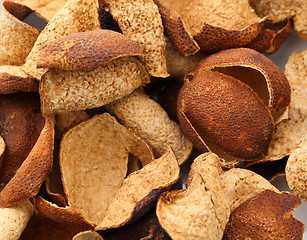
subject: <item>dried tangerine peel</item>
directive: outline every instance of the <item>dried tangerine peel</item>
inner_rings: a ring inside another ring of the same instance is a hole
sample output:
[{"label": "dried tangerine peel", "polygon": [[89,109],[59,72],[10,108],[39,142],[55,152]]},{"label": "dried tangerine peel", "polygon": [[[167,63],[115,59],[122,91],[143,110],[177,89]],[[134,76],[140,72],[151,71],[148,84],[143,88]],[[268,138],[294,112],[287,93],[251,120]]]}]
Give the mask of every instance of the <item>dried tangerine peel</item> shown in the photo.
[{"label": "dried tangerine peel", "polygon": [[75,235],[72,240],[103,240],[103,239],[97,232],[91,231],[83,231],[85,232],[81,232]]},{"label": "dried tangerine peel", "polygon": [[296,149],[291,153],[287,162],[286,169],[285,168],[286,178],[287,182],[290,189],[298,196],[302,199],[307,202],[307,147],[307,141],[305,138],[300,144],[297,149]]},{"label": "dried tangerine peel", "polygon": [[6,145],[4,140],[0,135],[0,169],[1,169],[5,153],[6,147]]},{"label": "dried tangerine peel", "polygon": [[52,20],[56,13],[64,6],[67,1],[67,0],[22,0],[18,0],[15,2],[22,4],[23,4],[32,9],[37,13],[50,21],[51,20]]},{"label": "dried tangerine peel", "polygon": [[27,56],[31,50],[40,32],[38,30],[23,22],[22,22],[33,10],[21,4],[9,1],[3,1],[1,5],[2,7],[0,19],[0,49],[1,47],[0,65],[23,65]]},{"label": "dried tangerine peel", "polygon": [[21,70],[20,66],[5,65],[1,65],[3,66],[0,66],[0,94],[10,94],[20,92],[38,92],[38,83],[37,81],[26,74]]},{"label": "dried tangerine peel", "polygon": [[107,110],[116,115],[125,126],[131,129],[148,143],[159,156],[160,156],[167,152],[169,147],[172,148],[178,160],[179,164],[181,164],[187,160],[192,150],[192,143],[185,137],[180,129],[179,125],[170,119],[167,114],[160,105],[150,98],[144,93],[143,89],[139,88],[130,95],[113,102],[105,106]]},{"label": "dried tangerine peel", "polygon": [[4,208],[0,208],[0,238],[3,239],[18,240],[20,236],[26,227],[30,219],[34,212],[34,208],[32,203],[28,200],[26,200],[19,203],[9,207]]},{"label": "dried tangerine peel", "polygon": [[52,168],[54,133],[53,125],[49,119],[45,117],[45,123],[37,141],[29,154],[17,171],[13,178],[8,182],[0,193],[0,207],[5,207],[10,206],[17,203],[30,198],[36,195],[39,191],[41,186],[47,177],[50,172]]},{"label": "dried tangerine peel", "polygon": [[159,158],[148,164],[138,171],[131,174],[124,180],[114,199],[108,209],[101,223],[96,228],[96,230],[102,230],[120,227],[125,225],[145,214],[150,208],[154,206],[158,198],[163,191],[167,190],[179,180],[180,174],[180,168],[172,150],[170,150]]},{"label": "dried tangerine peel", "polygon": [[301,204],[301,200],[293,194],[285,192],[279,193],[268,190],[264,190],[246,201],[233,210],[231,214],[224,233],[223,239],[239,239],[237,240],[254,239],[303,239],[304,228],[304,224],[298,220],[294,218],[291,212],[297,208]]},{"label": "dried tangerine peel", "polygon": [[150,75],[156,77],[168,77],[165,54],[165,46],[166,46],[162,21],[158,8],[152,0],[137,0],[131,1],[122,0],[118,1],[112,0],[103,0],[103,8],[110,12],[113,17],[117,22],[124,35],[125,35],[134,41],[140,46],[144,53],[144,55],[141,59]]},{"label": "dried tangerine peel", "polygon": [[291,87],[291,101],[289,107],[289,119],[279,123],[276,127],[275,133],[270,146],[267,154],[262,161],[271,161],[278,160],[282,158],[291,154],[295,150],[302,139],[307,133],[306,127],[307,125],[307,101],[306,97],[307,93],[307,86],[306,82],[307,72],[306,70],[307,66],[307,49],[302,51],[298,51],[291,54],[285,67],[286,76],[290,83]]},{"label": "dried tangerine peel", "polygon": [[[69,206],[73,206],[78,208],[83,216],[91,223],[95,225],[100,224],[109,205],[114,198],[126,175],[127,171],[128,158],[129,152],[146,151],[143,146],[135,144],[132,139],[135,137],[130,131],[116,122],[115,118],[106,113],[102,115],[97,115],[85,122],[81,123],[65,133],[61,141],[60,154],[60,164],[64,188]],[[134,151],[128,150],[130,145],[134,145]]]},{"label": "dried tangerine peel", "polygon": [[44,44],[51,41],[56,40],[73,33],[90,31],[92,30],[99,29],[100,27],[98,12],[98,0],[71,0],[66,3],[62,9],[58,11],[54,18],[48,23],[40,34],[31,51],[26,60],[26,63],[21,67],[26,73],[39,80],[40,80],[42,75],[48,70],[43,68],[38,69],[36,65],[36,60],[39,55],[39,47]]},{"label": "dried tangerine peel", "polygon": [[229,204],[223,192],[222,186],[219,180],[219,160],[215,155],[209,154],[203,154],[194,160],[195,164],[192,164],[191,173],[188,186],[186,190],[180,190],[163,193],[160,197],[157,204],[157,213],[158,219],[161,225],[166,231],[172,239],[221,239],[230,213],[229,208]]},{"label": "dried tangerine peel", "polygon": [[69,111],[75,111],[93,108],[102,106],[130,94],[135,89],[149,82],[149,76],[141,63],[135,57],[123,57],[113,60],[91,72],[68,71],[56,69],[51,69],[43,75],[39,91],[41,96],[42,113],[47,113]]},{"label": "dried tangerine peel", "polygon": [[52,68],[73,71],[80,71],[89,72],[94,70],[110,61],[123,56],[138,56],[142,55],[142,52],[138,45],[127,37],[120,33],[109,30],[96,30],[71,34],[65,37],[46,43],[38,48],[38,57],[36,60],[37,67]]},{"label": "dried tangerine peel", "polygon": [[268,189],[277,192],[279,192],[277,188],[272,185],[268,180],[250,170],[238,168],[233,168],[221,174],[220,177],[224,190],[230,204],[231,212],[241,204],[250,198],[264,190]]}]

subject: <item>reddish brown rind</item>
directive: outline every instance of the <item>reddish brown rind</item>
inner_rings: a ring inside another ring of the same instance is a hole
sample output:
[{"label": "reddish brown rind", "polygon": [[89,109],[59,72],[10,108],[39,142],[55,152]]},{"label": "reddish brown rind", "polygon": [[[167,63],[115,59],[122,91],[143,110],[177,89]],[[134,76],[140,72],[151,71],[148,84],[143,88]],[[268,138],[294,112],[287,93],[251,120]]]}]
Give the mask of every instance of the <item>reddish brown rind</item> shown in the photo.
[{"label": "reddish brown rind", "polygon": [[[273,118],[267,108],[253,90],[249,86],[234,78],[214,71],[198,71],[191,82],[186,81],[179,94],[178,101],[178,117],[184,133],[192,142],[196,142],[195,146],[198,147],[200,139],[195,139],[196,132],[210,150],[213,144],[224,153],[238,159],[245,160],[254,160],[261,159],[265,154],[273,136],[274,126]],[[197,150],[203,151],[204,146]]]},{"label": "reddish brown rind", "polygon": [[184,56],[188,56],[196,54],[200,49],[200,48],[196,42],[193,38],[193,36],[187,31],[183,21],[181,15],[175,11],[171,10],[162,5],[160,0],[154,0],[155,4],[158,6],[161,17],[163,22],[164,30],[166,35],[179,53]]},{"label": "reddish brown rind", "polygon": [[39,89],[38,83],[36,80],[30,77],[24,77],[13,75],[6,73],[2,72],[1,74],[0,72],[0,94],[9,94],[21,92],[38,92],[38,87]]},{"label": "reddish brown rind", "polygon": [[89,223],[82,215],[78,209],[78,208],[72,206],[64,207],[60,207],[56,205],[49,202],[41,197],[36,198],[36,207],[39,213],[48,218],[54,221],[59,223],[70,224],[74,224],[81,227],[82,228],[87,229],[89,230],[94,228],[94,226]]},{"label": "reddish brown rind", "polygon": [[100,7],[98,9],[100,25],[101,28],[104,29],[112,30],[117,32],[122,33],[122,32],[118,24],[113,18],[111,14],[104,9]]},{"label": "reddish brown rind", "polygon": [[262,53],[263,52],[269,54],[276,52],[289,35],[292,31],[293,27],[293,24],[292,19],[288,18],[282,23],[271,23],[271,21],[267,21],[263,22],[263,29],[259,35],[256,38],[246,45],[247,48],[250,48]]},{"label": "reddish brown rind", "polygon": [[2,168],[0,171],[0,192],[15,174],[18,169],[29,154],[36,142],[44,125],[44,119],[40,113],[39,108],[39,98],[37,94],[27,93],[17,93],[19,94],[5,95],[0,95],[0,104],[1,108],[0,115],[0,134],[3,138],[6,144],[7,148]]},{"label": "reddish brown rind", "polygon": [[52,123],[47,117],[45,121],[44,127],[41,132],[39,137],[33,148],[25,160],[19,168],[14,176],[3,189],[0,194],[0,207],[7,207],[22,201],[30,198],[34,196],[38,193],[41,186],[50,172],[52,168],[53,143],[54,139],[54,131]]},{"label": "reddish brown rind", "polygon": [[270,190],[266,190],[249,199],[240,205],[231,213],[229,221],[224,232],[223,240],[234,240],[257,239],[266,239],[270,240],[279,239],[289,240],[293,239],[303,239],[304,227],[303,223],[293,217],[291,211],[295,210],[301,203],[301,199],[293,194],[284,192],[280,194]]},{"label": "reddish brown rind", "polygon": [[234,48],[238,48],[244,46],[257,37],[257,36],[261,31],[261,23],[255,23],[241,30],[229,30],[222,28],[213,26],[209,24],[205,23],[204,24],[200,32],[193,36],[196,41],[203,52],[216,52],[227,49]]},{"label": "reddish brown rind", "polygon": [[71,34],[65,37],[47,43],[39,47],[38,51],[39,53],[36,63],[38,68],[44,67],[45,68],[53,68],[65,70],[90,72],[110,61],[123,56],[138,56],[142,55],[142,51],[138,45],[127,37],[114,31],[103,29]]},{"label": "reddish brown rind", "polygon": [[215,68],[238,67],[244,67],[253,69],[257,71],[262,74],[266,81],[269,94],[268,108],[273,114],[278,111],[285,109],[289,105],[291,92],[290,85],[287,79],[283,73],[272,61],[256,51],[246,48],[240,48],[234,49],[225,50],[215,54],[209,56],[202,60],[188,77],[190,77],[198,71],[215,70]]}]

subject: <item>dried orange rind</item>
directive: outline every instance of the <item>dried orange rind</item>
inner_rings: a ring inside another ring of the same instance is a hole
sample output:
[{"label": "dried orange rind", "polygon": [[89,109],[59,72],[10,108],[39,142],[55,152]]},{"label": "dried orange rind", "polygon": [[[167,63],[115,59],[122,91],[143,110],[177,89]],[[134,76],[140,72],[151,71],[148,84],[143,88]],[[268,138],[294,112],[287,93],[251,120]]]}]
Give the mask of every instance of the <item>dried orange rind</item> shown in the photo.
[{"label": "dried orange rind", "polygon": [[81,232],[75,235],[72,240],[104,240],[97,232],[93,231],[83,231],[85,232]]},{"label": "dried orange rind", "polygon": [[26,227],[27,224],[34,212],[34,209],[33,205],[28,199],[17,204],[4,208],[0,208],[0,239],[3,239],[18,240],[23,231]]},{"label": "dried orange rind", "polygon": [[300,144],[297,149],[292,152],[289,157],[285,170],[286,178],[289,188],[298,196],[302,199],[307,202],[307,173],[306,175],[307,169],[307,141],[305,138]]},{"label": "dried orange rind", "polygon": [[79,124],[65,133],[62,139],[60,149],[60,164],[64,188],[69,206],[73,206],[79,209],[81,213],[87,221],[94,225],[100,224],[104,216],[105,212],[114,198],[126,175],[127,169],[129,152],[139,157],[140,161],[145,165],[153,160],[153,156],[149,147],[130,131],[118,123],[115,118],[106,113],[102,115],[97,115],[86,121]]},{"label": "dried orange rind", "polygon": [[21,70],[20,66],[3,65],[1,66],[0,67],[0,94],[10,94],[20,92],[38,92],[38,83],[37,81],[26,74]]},{"label": "dried orange rind", "polygon": [[100,27],[103,29],[107,29],[112,30],[116,32],[122,33],[122,32],[118,24],[113,18],[111,14],[104,9],[99,6],[98,11],[99,15]]},{"label": "dried orange rind", "polygon": [[6,147],[6,145],[4,140],[0,135],[0,169],[1,169],[5,153]]},{"label": "dried orange rind", "polygon": [[129,56],[141,56],[142,52],[138,45],[127,37],[122,34],[109,30],[102,29],[72,34],[65,37],[52,41],[40,46],[38,49],[38,57],[36,60],[36,64],[38,68],[53,68],[72,71],[80,71],[89,72],[94,70],[110,61],[111,61],[120,57]]},{"label": "dried orange rind", "polygon": [[52,20],[56,13],[64,6],[67,1],[68,0],[42,0],[44,1],[38,0],[18,0],[15,2],[22,4],[23,4],[32,9],[37,13],[50,21],[51,20]]},{"label": "dried orange rind", "polygon": [[47,71],[43,68],[38,69],[36,66],[36,60],[39,55],[38,50],[40,46],[46,43],[63,37],[73,33],[89,31],[101,28],[100,27],[98,12],[98,0],[85,1],[87,0],[70,0],[65,4],[63,8],[59,10],[55,16],[45,27],[40,34],[31,51],[26,59],[26,63],[21,67],[25,72],[40,81],[42,75]]},{"label": "dried orange rind", "polygon": [[51,122],[48,118],[45,118],[44,126],[34,146],[29,154],[10,181],[8,182],[0,193],[0,207],[5,207],[10,206],[17,203],[30,198],[36,195],[39,191],[42,184],[45,180],[47,176],[50,172],[52,167],[52,157],[53,151],[54,131],[53,126]]},{"label": "dried orange rind", "polygon": [[16,3],[12,1],[3,1],[1,5],[2,5],[1,15],[0,22],[0,44],[1,50],[0,61],[0,65],[23,65],[27,56],[31,50],[39,34],[39,30],[23,22],[22,21],[29,15],[33,12],[33,10],[21,4]]},{"label": "dried orange rind", "polygon": [[246,201],[233,210],[231,214],[222,239],[239,239],[237,240],[251,239],[303,239],[304,228],[304,224],[298,220],[294,218],[291,212],[297,208],[301,204],[301,200],[293,194],[285,192],[279,193],[268,190],[264,190]]},{"label": "dried orange rind", "polygon": [[180,174],[180,168],[172,150],[170,150],[159,158],[148,164],[138,171],[131,174],[124,180],[114,199],[106,212],[102,221],[96,228],[96,230],[102,230],[121,227],[135,220],[145,214],[151,208],[155,205],[158,198],[162,192],[169,189],[179,180]]},{"label": "dried orange rind", "polygon": [[163,155],[171,147],[175,154],[180,165],[187,160],[192,150],[192,143],[185,137],[180,129],[179,125],[170,119],[167,114],[160,105],[150,98],[144,93],[143,89],[140,88],[135,90],[132,94],[111,103],[105,106],[107,110],[116,115],[125,126],[131,129],[149,144],[157,154],[159,156]]},{"label": "dried orange rind", "polygon": [[129,1],[123,0],[119,1],[109,0],[103,0],[102,7],[110,13],[116,21],[124,35],[125,35],[134,41],[140,46],[144,53],[144,55],[141,59],[150,75],[156,77],[168,77],[165,54],[165,47],[166,45],[163,30],[162,20],[157,7],[152,0],[139,0]]},{"label": "dried orange rind", "polygon": [[272,185],[268,180],[250,170],[238,168],[234,168],[225,172],[220,175],[221,180],[224,190],[225,194],[227,197],[230,204],[230,209],[232,211],[248,199],[259,193],[264,190],[268,189],[274,191],[279,192],[277,188]]},{"label": "dried orange rind", "polygon": [[191,167],[187,188],[186,190],[180,190],[168,192],[164,192],[160,197],[157,204],[157,216],[161,225],[169,235],[173,239],[221,239],[230,213],[229,208],[229,204],[225,195],[224,194],[222,186],[219,180],[219,173],[220,171],[219,160],[217,156],[209,153],[201,155],[195,159]]}]

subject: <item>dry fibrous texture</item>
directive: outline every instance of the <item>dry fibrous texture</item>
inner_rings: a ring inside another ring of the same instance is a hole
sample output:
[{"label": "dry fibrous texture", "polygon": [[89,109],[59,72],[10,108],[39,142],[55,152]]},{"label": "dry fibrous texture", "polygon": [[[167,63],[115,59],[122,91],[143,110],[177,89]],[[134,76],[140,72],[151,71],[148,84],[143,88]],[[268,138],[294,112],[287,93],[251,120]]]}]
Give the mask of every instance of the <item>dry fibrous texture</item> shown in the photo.
[{"label": "dry fibrous texture", "polygon": [[111,13],[111,14],[118,24],[124,35],[125,35],[134,41],[140,46],[144,53],[144,55],[141,59],[150,75],[156,77],[168,77],[165,54],[165,47],[166,45],[163,30],[162,20],[157,7],[152,0],[136,0],[132,1],[120,0],[103,0],[102,7]]},{"label": "dry fibrous texture", "polygon": [[200,155],[200,156],[195,159],[192,165],[186,190],[177,190],[163,193],[159,199],[157,205],[157,216],[160,223],[172,239],[221,239],[230,213],[228,201],[223,191],[223,188],[219,179],[220,168],[218,156],[210,153]]},{"label": "dry fibrous texture", "polygon": [[270,161],[278,160],[282,158],[291,154],[295,150],[302,139],[306,136],[307,132],[307,117],[307,100],[306,96],[307,92],[306,80],[307,74],[306,68],[307,64],[307,50],[295,52],[291,54],[285,67],[286,76],[290,83],[291,87],[291,101],[289,107],[289,119],[283,121],[276,126],[275,133],[271,145],[269,146],[267,155],[264,157],[263,161],[272,160]]},{"label": "dry fibrous texture", "polygon": [[30,8],[43,17],[49,20],[49,21],[52,20],[55,15],[65,4],[68,0],[16,0],[16,2],[21,4],[25,5]]},{"label": "dry fibrous texture", "polygon": [[39,191],[41,186],[47,177],[50,172],[52,168],[53,145],[54,139],[54,128],[51,121],[46,117],[44,121],[44,126],[35,144],[26,158],[18,169],[15,174],[10,180],[4,187],[0,194],[0,207],[5,207],[10,206],[17,203],[35,196]]},{"label": "dry fibrous texture", "polygon": [[95,225],[100,224],[104,216],[105,212],[113,200],[126,175],[128,162],[129,152],[139,157],[140,161],[145,165],[153,160],[153,157],[149,147],[130,131],[116,121],[115,118],[106,113],[102,115],[97,115],[86,121],[81,123],[68,131],[64,135],[61,142],[60,153],[60,164],[64,188],[69,207],[70,206],[77,207],[82,215],[91,223]]},{"label": "dry fibrous texture", "polygon": [[202,152],[209,150],[219,155],[225,167],[237,165],[239,160],[255,161],[264,158],[273,136],[274,129],[276,124],[286,117],[285,114],[290,101],[290,84],[280,69],[272,62],[261,54],[253,50],[245,48],[236,49],[225,50],[205,58],[196,66],[192,72],[186,75],[184,84],[178,96],[178,116],[182,130],[198,150]]},{"label": "dry fibrous texture", "polygon": [[53,68],[72,71],[80,71],[89,72],[94,70],[110,61],[123,56],[142,56],[142,51],[136,43],[122,34],[110,30],[100,29],[91,31],[76,33],[71,34],[65,37],[46,43],[38,48],[38,56],[36,60],[36,64],[38,68],[44,67],[45,68]]},{"label": "dry fibrous texture", "polygon": [[5,65],[1,65],[3,66],[0,66],[0,94],[9,94],[21,92],[38,92],[38,83],[37,81],[26,74],[21,70],[20,66]]},{"label": "dry fibrous texture", "polygon": [[48,42],[55,40],[73,33],[89,31],[101,28],[100,27],[98,12],[98,0],[92,0],[88,1],[86,0],[70,0],[65,4],[63,8],[59,10],[52,20],[47,24],[40,34],[31,51],[26,59],[26,63],[24,64],[22,68],[25,72],[40,81],[42,75],[48,70],[44,68],[36,68],[36,59],[38,58],[39,54],[38,50],[40,46]]},{"label": "dry fibrous texture", "polygon": [[293,194],[285,192],[279,193],[268,190],[264,190],[241,204],[237,208],[232,211],[224,233],[223,240],[234,240],[257,239],[264,239],[273,240],[277,239],[286,240],[303,239],[304,228],[304,224],[298,220],[294,218],[291,212],[295,210],[301,203],[301,200]]},{"label": "dry fibrous texture", "polygon": [[26,200],[17,204],[4,208],[0,208],[0,239],[18,240],[20,236],[24,230],[34,212],[34,208],[32,203],[28,200]]},{"label": "dry fibrous texture", "polygon": [[0,65],[20,65],[24,64],[25,60],[32,48],[37,38],[40,33],[38,30],[23,22],[22,21],[29,15],[34,11],[21,4],[16,3],[11,1],[2,1],[2,8],[0,18],[0,48],[1,52],[0,59]]},{"label": "dry fibrous texture", "polygon": [[116,115],[121,122],[127,127],[131,129],[148,143],[159,156],[167,152],[169,147],[171,147],[177,158],[180,165],[187,160],[192,150],[192,144],[183,134],[179,125],[170,119],[167,114],[159,104],[150,98],[144,93],[142,88],[137,89],[130,95],[113,102],[105,106],[107,110]]},{"label": "dry fibrous texture", "polygon": [[72,240],[103,240],[103,239],[97,232],[91,231],[83,231],[85,232],[81,232],[75,235]]},{"label": "dry fibrous texture", "polygon": [[180,174],[180,168],[172,150],[170,150],[159,158],[143,167],[143,168],[129,175],[123,182],[114,199],[106,212],[102,221],[96,228],[96,230],[102,230],[121,227],[135,220],[148,212],[150,208],[154,207],[158,198],[162,192],[168,190],[179,180]]},{"label": "dry fibrous texture", "polygon": [[42,109],[43,113],[59,112],[66,111],[75,111],[102,106],[130,94],[135,89],[149,82],[148,74],[139,60],[133,57],[122,57],[109,62],[93,71],[89,72],[69,71],[55,69],[51,69],[43,75],[41,82],[40,89]]},{"label": "dry fibrous texture", "polygon": [[250,170],[238,168],[234,168],[225,172],[220,175],[221,182],[223,186],[226,197],[227,196],[230,206],[231,212],[241,204],[250,198],[254,196],[262,191],[267,189],[272,191],[279,192],[277,188],[271,184],[268,180]]},{"label": "dry fibrous texture", "polygon": [[290,189],[297,195],[302,199],[307,202],[307,139],[304,139],[300,144],[297,149],[296,149],[291,153],[287,162],[286,169],[285,168],[286,178],[287,182]]}]

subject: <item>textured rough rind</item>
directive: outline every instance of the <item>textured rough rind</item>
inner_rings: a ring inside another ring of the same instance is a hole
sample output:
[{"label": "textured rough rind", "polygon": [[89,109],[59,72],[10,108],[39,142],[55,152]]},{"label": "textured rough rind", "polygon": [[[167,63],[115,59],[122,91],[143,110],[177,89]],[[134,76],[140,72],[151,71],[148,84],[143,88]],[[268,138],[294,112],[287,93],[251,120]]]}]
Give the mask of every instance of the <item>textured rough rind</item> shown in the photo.
[{"label": "textured rough rind", "polygon": [[37,38],[40,33],[40,31],[21,21],[34,11],[22,4],[18,4],[12,1],[2,1],[2,8],[0,18],[0,65],[23,65],[27,56],[31,50]]},{"label": "textured rough rind", "polygon": [[69,0],[61,10],[59,10],[52,20],[48,23],[40,34],[31,51],[26,59],[26,63],[21,67],[25,72],[40,81],[42,75],[46,72],[46,69],[38,69],[36,66],[36,60],[38,56],[38,50],[40,46],[48,42],[55,40],[73,33],[89,31],[101,28],[100,27],[98,12],[98,0]]},{"label": "textured rough rind", "polygon": [[67,111],[75,111],[99,107],[128,95],[135,89],[149,82],[149,77],[146,71],[140,62],[135,57],[123,57],[113,60],[91,72],[67,71],[55,69],[51,69],[43,75],[41,82],[40,88],[42,111],[43,113],[47,113]]},{"label": "textured rough rind", "polygon": [[178,124],[171,120],[169,118],[167,114],[158,103],[151,99],[144,93],[143,89],[137,89],[130,95],[105,106],[107,110],[116,115],[125,126],[131,129],[148,143],[159,156],[167,152],[169,147],[171,147],[175,154],[180,165],[187,160],[192,150],[192,144],[183,134]]},{"label": "textured rough rind", "polygon": [[179,180],[180,174],[180,168],[172,150],[170,150],[159,158],[148,164],[138,171],[131,174],[124,180],[113,201],[109,207],[101,223],[96,228],[96,230],[102,230],[120,227],[133,221],[145,214],[153,206],[154,206],[158,198],[162,192],[169,189]]},{"label": "textured rough rind", "polygon": [[299,147],[290,154],[285,170],[286,178],[289,188],[298,196],[302,199],[307,202],[307,139],[303,139],[299,146]]},{"label": "textured rough rind", "polygon": [[122,34],[109,30],[101,30],[96,30],[71,34],[65,37],[46,43],[38,48],[38,57],[36,60],[37,67],[63,69],[61,70],[80,71],[89,72],[94,70],[110,61],[123,56],[142,56],[142,51],[135,42],[126,37]]},{"label": "textured rough rind", "polygon": [[112,14],[113,17],[117,22],[124,35],[125,35],[134,41],[140,46],[144,53],[144,57],[140,57],[144,63],[147,70],[151,76],[158,77],[168,77],[169,75],[167,71],[165,53],[165,47],[166,45],[163,30],[162,20],[157,7],[152,0],[136,0],[132,1],[120,0],[103,0],[102,7]]},{"label": "textured rough rind", "polygon": [[231,214],[224,233],[223,240],[235,240],[258,239],[269,239],[267,240],[283,239],[288,240],[303,239],[304,228],[304,224],[298,220],[294,218],[291,212],[297,208],[301,204],[301,200],[293,194],[285,192],[281,193],[277,193],[269,190],[264,190],[246,201],[233,210]]},{"label": "textured rough rind", "polygon": [[2,65],[1,67],[0,65],[0,94],[10,94],[20,92],[38,92],[38,82],[23,72],[19,66]]},{"label": "textured rough rind", "polygon": [[25,201],[19,203],[15,205],[5,208],[0,208],[0,239],[7,240],[5,239],[12,240],[18,240],[23,231],[34,212],[34,208],[32,204],[29,200],[25,200]]},{"label": "textured rough rind", "polygon": [[157,213],[158,219],[161,225],[166,231],[172,239],[221,239],[230,213],[229,208],[229,204],[223,191],[222,186],[219,180],[219,173],[221,170],[219,164],[219,160],[217,156],[209,153],[201,155],[195,159],[191,167],[187,188],[186,190],[182,190],[167,192],[163,193],[159,199],[157,205]]}]

